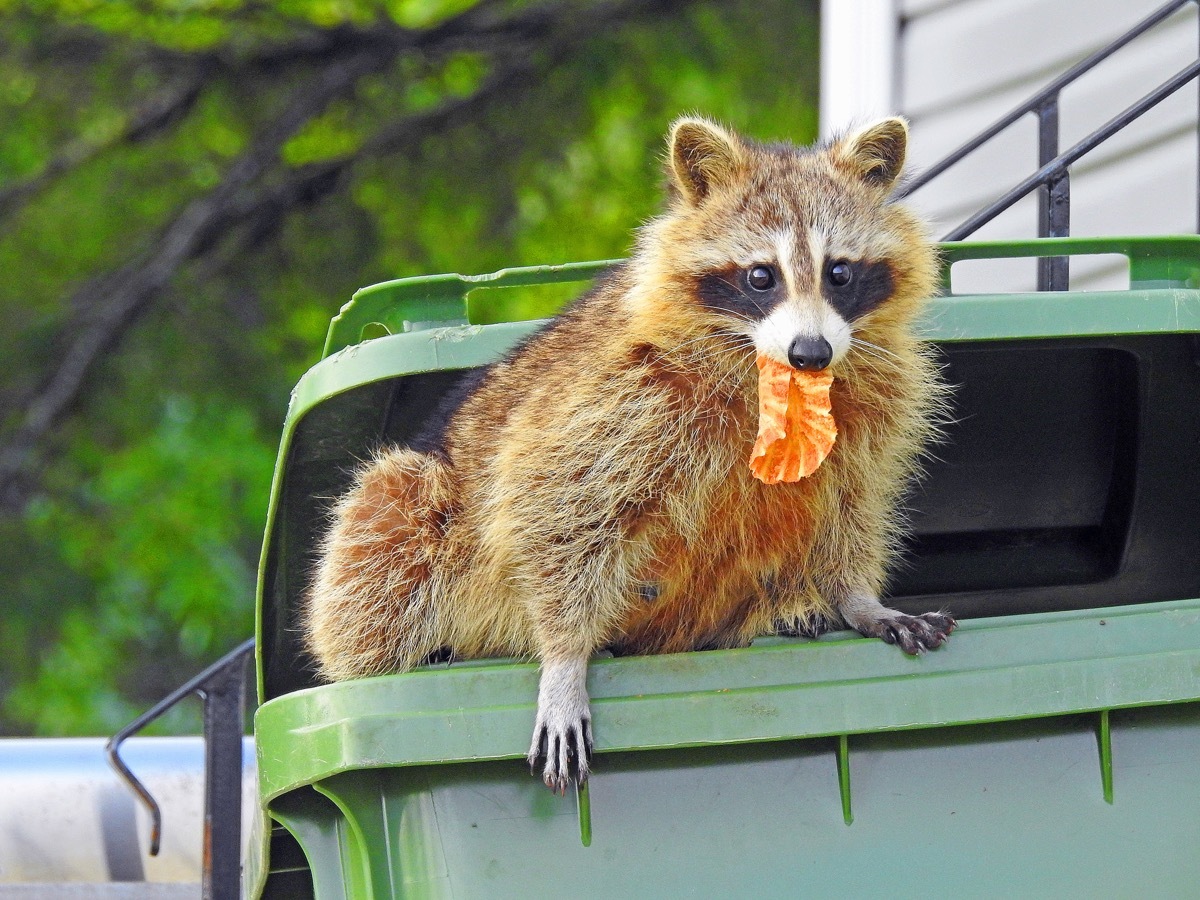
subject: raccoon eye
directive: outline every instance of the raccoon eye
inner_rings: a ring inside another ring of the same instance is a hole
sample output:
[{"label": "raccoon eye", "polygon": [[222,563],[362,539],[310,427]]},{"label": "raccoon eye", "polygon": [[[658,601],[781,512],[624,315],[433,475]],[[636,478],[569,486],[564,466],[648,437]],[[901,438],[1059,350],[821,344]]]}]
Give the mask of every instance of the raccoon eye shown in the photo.
[{"label": "raccoon eye", "polygon": [[753,289],[760,291],[764,291],[769,289],[775,285],[776,281],[774,273],[770,267],[759,265],[751,268],[747,274],[747,278],[748,282]]},{"label": "raccoon eye", "polygon": [[836,287],[843,287],[849,284],[853,278],[853,269],[850,263],[844,260],[837,260],[829,264],[826,270],[826,277],[830,284]]}]

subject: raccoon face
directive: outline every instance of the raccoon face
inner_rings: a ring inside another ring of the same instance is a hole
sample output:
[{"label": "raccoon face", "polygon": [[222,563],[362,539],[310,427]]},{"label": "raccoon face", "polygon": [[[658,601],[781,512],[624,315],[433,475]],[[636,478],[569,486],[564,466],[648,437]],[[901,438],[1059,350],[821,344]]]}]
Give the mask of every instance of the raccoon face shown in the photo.
[{"label": "raccoon face", "polygon": [[758,352],[802,370],[820,370],[838,363],[851,349],[856,327],[896,293],[897,271],[892,259],[901,256],[912,236],[892,226],[896,208],[886,202],[904,162],[907,130],[901,119],[886,119],[819,151],[752,144],[704,120],[686,119],[676,122],[671,135],[670,167],[680,234],[666,238],[672,248],[690,248],[677,263],[691,272],[693,296],[714,327],[749,338]]}]

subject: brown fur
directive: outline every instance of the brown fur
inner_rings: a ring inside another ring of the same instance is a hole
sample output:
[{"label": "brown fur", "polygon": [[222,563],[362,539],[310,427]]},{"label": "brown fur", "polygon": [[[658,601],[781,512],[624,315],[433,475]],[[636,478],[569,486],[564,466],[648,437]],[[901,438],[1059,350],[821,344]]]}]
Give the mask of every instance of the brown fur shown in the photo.
[{"label": "brown fur", "polygon": [[[916,217],[887,198],[904,159],[904,124],[893,119],[816,151],[751,144],[703,120],[684,119],[673,128],[669,166],[672,194],[664,214],[643,227],[632,259],[492,371],[449,421],[443,458],[400,448],[386,450],[360,472],[355,487],[337,504],[306,614],[309,644],[325,679],[342,679],[409,669],[443,646],[463,657],[513,655],[550,660],[583,658],[606,646],[631,654],[739,646],[783,622],[806,623],[819,615],[836,622],[849,595],[881,593],[897,537],[896,504],[931,433],[941,389],[929,350],[914,336],[911,325],[935,287],[936,255]],[[775,250],[782,232],[792,236],[788,290],[819,304],[822,263],[812,253],[887,262],[893,288],[890,298],[852,325],[857,342],[833,368],[832,406],[839,434],[830,458],[812,475],[793,484],[764,485],[751,476],[747,461],[757,430],[755,349],[731,331],[729,317],[697,301],[696,277]]]}]

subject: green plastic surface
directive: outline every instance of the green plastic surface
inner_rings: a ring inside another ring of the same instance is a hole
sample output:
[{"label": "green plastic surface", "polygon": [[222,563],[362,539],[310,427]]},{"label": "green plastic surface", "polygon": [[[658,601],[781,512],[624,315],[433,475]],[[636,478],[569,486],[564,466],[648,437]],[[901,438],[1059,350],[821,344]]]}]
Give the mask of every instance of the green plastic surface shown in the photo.
[{"label": "green plastic surface", "polygon": [[[593,833],[591,847],[582,846],[572,799],[554,797],[516,761],[366,769],[327,780],[319,793],[305,787],[289,794],[285,820],[312,853],[320,897],[481,898],[839,897],[953,898],[1193,897],[1200,874],[1200,766],[1200,704],[1115,711],[1111,713],[1116,803],[1105,803],[1100,789],[1093,716],[1076,716],[921,731],[882,732],[848,738],[854,777],[854,823],[842,823],[833,739],[726,745],[670,751],[605,754],[591,780]],[[378,835],[368,847],[356,842],[369,832]]]},{"label": "green plastic surface", "polygon": [[[574,799],[553,797],[523,770],[536,696],[536,667],[511,661],[473,662],[283,694],[260,706],[255,723],[263,810],[287,829],[274,831],[277,847],[303,846],[320,897],[525,897],[562,889],[576,896],[746,895],[897,896],[1001,896],[1132,891],[1147,866],[1167,895],[1194,885],[1200,874],[1200,705],[1200,600],[1182,597],[1172,602],[967,621],[944,648],[914,660],[883,644],[840,633],[814,642],[765,639],[743,650],[595,661],[589,672],[599,754],[590,792]],[[284,554],[308,551],[272,543],[273,527],[283,512],[282,467],[299,422],[327,399],[363,385],[411,374],[477,367],[496,358],[540,323],[466,326],[466,293],[481,288],[591,278],[608,262],[409,280],[363,289],[334,319],[324,358],[297,384],[284,430],[260,575],[260,654],[265,653],[262,579]],[[923,328],[939,342],[1200,332],[1200,237],[1061,239],[943,246],[947,266],[966,259],[1120,253],[1130,258],[1131,290],[1084,293],[949,295],[934,300]],[[246,885],[269,896],[287,873],[268,877],[270,820],[264,817]],[[359,342],[373,323],[392,334]]]},{"label": "green plastic surface", "polygon": [[[1200,599],[1102,610],[965,621],[945,647],[914,659],[880,642],[844,632],[817,640],[762,639],[749,649],[595,660],[590,667],[588,684],[595,720],[596,748],[602,761],[606,753],[806,738],[955,725],[1200,699]],[[262,705],[256,718],[256,733],[289,746],[289,755],[260,758],[259,787],[267,798],[351,769],[524,758],[537,695],[537,666],[531,663],[475,661],[297,691]]]},{"label": "green plastic surface", "polygon": [[616,260],[506,269],[485,275],[467,276],[452,274],[407,278],[380,283],[359,290],[332,320],[322,357],[362,341],[364,332],[369,326],[378,325],[390,334],[395,334],[455,324],[466,324],[468,317],[467,296],[471,291],[483,288],[502,288],[571,282],[591,279],[613,265]]}]

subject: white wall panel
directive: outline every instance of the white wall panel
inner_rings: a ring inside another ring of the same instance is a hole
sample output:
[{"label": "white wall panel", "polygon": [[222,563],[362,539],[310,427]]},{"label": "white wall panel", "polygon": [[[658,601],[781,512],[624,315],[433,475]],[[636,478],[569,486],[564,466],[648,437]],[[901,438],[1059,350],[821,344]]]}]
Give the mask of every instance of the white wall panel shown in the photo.
[{"label": "white wall panel", "polygon": [[[1070,66],[1119,36],[1162,4],[1157,0],[900,0],[896,105],[912,122],[911,162],[916,169],[927,167],[1035,92]],[[1072,235],[1191,233],[1197,227],[1197,87],[1192,83],[1072,167]],[[1060,150],[1070,146],[1195,59],[1200,39],[1196,5],[1188,5],[1068,87],[1061,96]],[[915,194],[912,199],[941,235],[1036,169],[1036,124],[1030,115]],[[979,238],[1032,237],[1036,232],[1036,204],[1027,199],[976,233]],[[1032,265],[1012,264],[977,276],[966,271],[955,282],[968,289],[1023,289],[1032,285]],[[1123,284],[1126,275],[1107,259],[1073,264],[1072,285],[1079,289]]]}]

